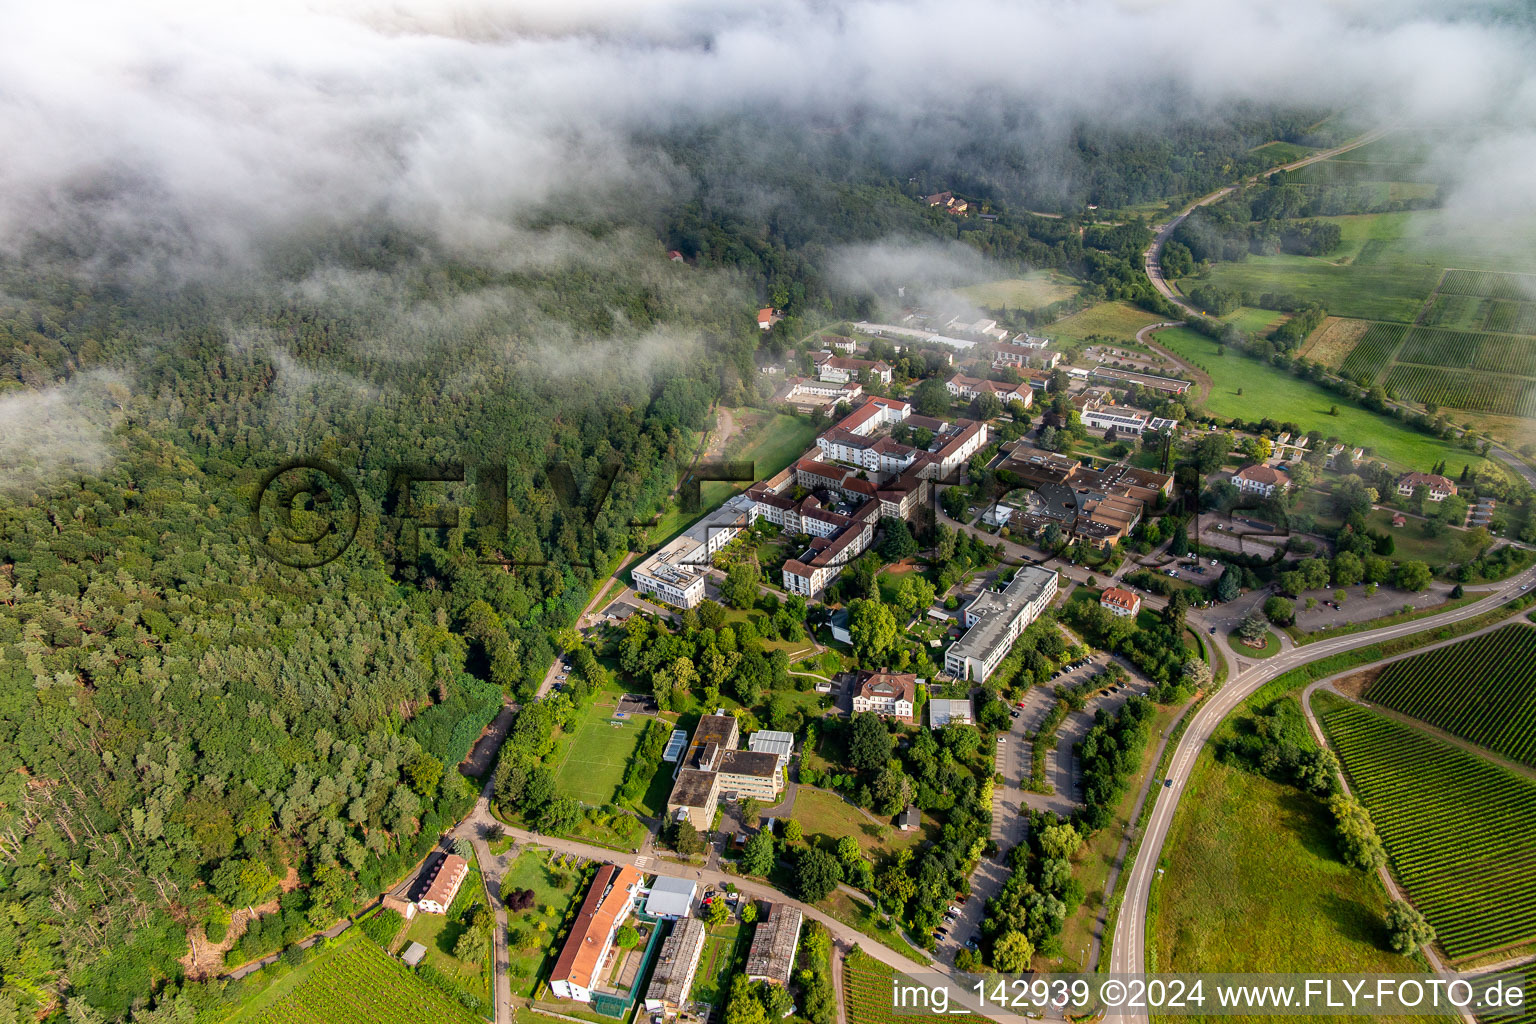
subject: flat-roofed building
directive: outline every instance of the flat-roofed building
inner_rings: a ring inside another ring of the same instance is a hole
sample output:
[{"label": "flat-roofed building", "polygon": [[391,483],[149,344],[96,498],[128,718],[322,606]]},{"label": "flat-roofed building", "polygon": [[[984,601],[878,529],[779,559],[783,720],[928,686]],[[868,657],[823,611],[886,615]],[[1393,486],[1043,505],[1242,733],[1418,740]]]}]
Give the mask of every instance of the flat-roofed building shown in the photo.
[{"label": "flat-roofed building", "polygon": [[749,735],[747,742],[749,751],[773,753],[777,756],[779,768],[786,768],[792,755],[794,747],[794,734],[786,731],[758,730]]},{"label": "flat-roofed building", "polygon": [[783,788],[783,778],[776,753],[730,750],[722,755],[718,771],[720,793],[743,799],[749,798],[767,802],[775,801]]},{"label": "flat-roofed building", "polygon": [[800,911],[784,903],[769,903],[766,915],[759,920],[747,957],[746,972],[749,979],[787,986],[790,980],[803,921]]},{"label": "flat-roofed building", "polygon": [[720,780],[717,772],[683,768],[676,777],[668,801],[667,809],[669,819],[675,821],[688,821],[701,833],[711,830],[720,794]]},{"label": "flat-roofed building", "polygon": [[972,704],[969,698],[956,699],[938,698],[930,698],[927,703],[929,711],[930,728],[939,729],[950,723],[973,724]]},{"label": "flat-roofed building", "polygon": [[1035,566],[1027,566],[1020,569],[1012,581],[1002,591],[986,591],[976,596],[962,612],[961,623],[968,630],[945,654],[945,671],[958,678],[982,683],[998,666],[1022,631],[1048,607],[1057,592],[1057,575],[1055,571]]},{"label": "flat-roofed building", "polygon": [[685,918],[690,915],[698,883],[681,878],[659,875],[652,881],[645,903],[645,914],[650,917],[669,920]]},{"label": "flat-roofed building", "polygon": [[656,552],[637,564],[633,571],[636,591],[678,608],[687,609],[696,607],[705,597],[705,583],[713,555],[735,538],[743,528],[750,526],[754,516],[754,502],[745,495],[736,495]]},{"label": "flat-roofed building", "polygon": [[643,877],[637,868],[627,865],[620,867],[607,863],[598,869],[576,920],[557,960],[550,979],[551,992],[558,998],[590,1003],[619,926],[631,911]]},{"label": "flat-roofed building", "polygon": [[706,931],[704,923],[697,918],[689,917],[677,922],[661,946],[644,1001],[646,1013],[671,1017],[679,1013],[686,1005],[705,943]]}]

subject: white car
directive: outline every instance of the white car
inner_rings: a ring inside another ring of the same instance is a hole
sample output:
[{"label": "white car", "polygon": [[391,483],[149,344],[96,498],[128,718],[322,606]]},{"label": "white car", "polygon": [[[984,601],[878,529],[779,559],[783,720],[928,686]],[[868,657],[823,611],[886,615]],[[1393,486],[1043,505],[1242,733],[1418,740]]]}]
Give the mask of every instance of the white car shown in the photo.
[{"label": "white car", "polygon": [[997,739],[997,744],[1002,745],[1006,743],[1006,737],[1000,735]]}]

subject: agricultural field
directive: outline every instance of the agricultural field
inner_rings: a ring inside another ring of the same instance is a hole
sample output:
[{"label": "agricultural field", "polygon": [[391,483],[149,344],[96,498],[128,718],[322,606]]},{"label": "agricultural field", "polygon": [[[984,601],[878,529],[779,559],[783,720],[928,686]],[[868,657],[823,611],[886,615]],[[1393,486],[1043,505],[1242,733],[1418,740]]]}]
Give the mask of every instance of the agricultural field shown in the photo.
[{"label": "agricultural field", "polygon": [[1123,302],[1103,302],[1038,329],[1037,333],[1050,338],[1082,340],[1092,336],[1102,336],[1130,342],[1141,328],[1160,321],[1160,317]]},{"label": "agricultural field", "polygon": [[490,952],[479,962],[462,960],[454,955],[456,944],[464,931],[461,921],[462,915],[474,904],[489,905],[478,857],[471,853],[469,873],[446,914],[418,913],[405,927],[403,935],[397,942],[398,951],[412,942],[419,942],[427,951],[424,961],[450,979],[462,989],[488,1004],[491,996]]},{"label": "agricultural field", "polygon": [[1382,385],[1398,398],[1420,403],[1522,417],[1536,417],[1536,380],[1495,375],[1477,371],[1457,370],[1410,364],[1397,364],[1388,373]]},{"label": "agricultural field", "polygon": [[[906,1024],[914,1019],[912,1008],[900,1013],[893,1008],[893,981],[906,976],[861,951],[849,953],[845,961],[843,973],[844,995],[848,1020],[860,1024]],[[971,1013],[955,1013],[952,1006],[942,1019],[962,1024],[986,1024],[986,1019]]]},{"label": "agricultural field", "polygon": [[1374,382],[1378,373],[1386,367],[1403,338],[1406,331],[1406,325],[1394,323],[1371,323],[1344,360],[1339,365],[1339,373],[1366,385]]},{"label": "agricultural field", "polygon": [[1334,368],[1338,367],[1354,348],[1356,344],[1372,325],[1366,321],[1331,316],[1326,318],[1322,326],[1311,334],[1298,351],[1297,355],[1315,363]]},{"label": "agricultural field", "polygon": [[1443,294],[1454,295],[1479,296],[1502,300],[1525,301],[1536,299],[1536,275],[1459,269],[1447,270],[1438,290]]},{"label": "agricultural field", "polygon": [[363,936],[360,929],[352,929],[312,961],[277,982],[230,1018],[226,1024],[334,1024],[345,1021],[367,1021],[371,1024],[421,1024],[424,1020],[449,1024],[482,1024],[476,1015],[412,975],[406,967]]},{"label": "agricultural field", "polygon": [[[1234,291],[1258,294],[1265,292],[1285,292],[1306,301],[1319,302],[1331,315],[1370,320],[1410,322],[1415,318],[1439,275],[1441,265],[1394,260],[1366,262],[1367,254],[1380,258],[1368,240],[1361,244],[1353,261],[1333,263],[1329,259],[1287,254],[1253,255],[1242,262],[1214,264],[1207,273],[1209,282]],[[1186,291],[1192,278],[1179,281]]]},{"label": "agricultural field", "polygon": [[1453,367],[1466,367],[1496,373],[1536,376],[1536,337],[1434,328],[1415,327],[1408,335],[1407,342],[1397,356],[1398,362]]},{"label": "agricultural field", "polygon": [[[1314,429],[1372,449],[1375,455],[1398,469],[1423,469],[1443,460],[1455,465],[1470,464],[1475,473],[1484,459],[1455,445],[1412,430],[1391,419],[1350,404],[1333,393],[1282,370],[1231,350],[1219,355],[1216,341],[1186,327],[1159,330],[1153,340],[1209,373],[1213,390],[1204,402],[1205,410],[1218,417],[1251,419],[1262,415],[1297,422],[1304,431]],[[1328,414],[1336,406],[1338,415]]]},{"label": "agricultural field", "polygon": [[1271,161],[1271,167],[1293,162],[1311,155],[1316,152],[1315,148],[1294,143],[1279,141],[1273,141],[1254,148],[1250,152],[1263,157]]},{"label": "agricultural field", "polygon": [[[1148,924],[1149,971],[1242,971],[1419,973],[1424,965],[1390,952],[1383,941],[1381,925],[1388,901],[1378,880],[1350,868],[1335,853],[1331,815],[1316,798],[1247,770],[1219,763],[1208,750],[1199,756],[1162,852],[1167,865],[1154,884]],[[1341,1016],[1329,1019],[1341,1022],[1358,1019]]]},{"label": "agricultural field", "polygon": [[1536,843],[1531,842],[1531,823],[1536,820],[1536,785],[1460,748],[1367,709],[1319,694],[1313,704],[1358,796],[1372,816],[1400,884],[1436,930],[1439,943],[1451,960],[1462,960],[1536,939]]},{"label": "agricultural field", "polygon": [[1420,720],[1521,763],[1536,767],[1536,676],[1530,668],[1536,661],[1536,627],[1513,625],[1387,665],[1363,696],[1366,700]]},{"label": "agricultural field", "polygon": [[988,309],[1033,310],[1073,296],[1079,289],[1079,284],[1070,277],[1055,271],[1040,270],[1030,272],[1020,277],[969,286],[958,290],[961,295],[980,306]]}]

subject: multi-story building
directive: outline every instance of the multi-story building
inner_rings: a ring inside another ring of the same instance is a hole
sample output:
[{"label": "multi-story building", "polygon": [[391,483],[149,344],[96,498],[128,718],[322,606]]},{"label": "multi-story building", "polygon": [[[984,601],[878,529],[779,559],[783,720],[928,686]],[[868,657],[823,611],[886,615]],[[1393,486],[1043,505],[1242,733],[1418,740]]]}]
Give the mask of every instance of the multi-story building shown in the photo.
[{"label": "multi-story building", "polygon": [[868,380],[876,380],[883,384],[889,384],[892,379],[892,368],[883,361],[852,358],[834,355],[830,352],[816,353],[812,359],[821,380],[840,383],[858,380],[861,373],[868,374]]},{"label": "multi-story building", "polygon": [[1121,617],[1135,617],[1140,610],[1141,600],[1139,596],[1121,588],[1115,587],[1108,587],[1101,593],[1100,605],[1112,614]]},{"label": "multi-story building", "polygon": [[644,1001],[646,1013],[667,1018],[675,1016],[684,1009],[695,978],[706,937],[705,924],[698,918],[688,917],[679,920],[661,946]]},{"label": "multi-story building", "polygon": [[1284,493],[1289,489],[1291,483],[1287,475],[1275,468],[1267,465],[1255,464],[1241,468],[1232,478],[1232,482],[1241,492],[1271,498]]},{"label": "multi-story building", "polygon": [[1002,591],[986,591],[976,596],[962,612],[961,623],[968,631],[945,653],[945,669],[951,676],[983,683],[998,666],[1022,631],[1049,606],[1057,591],[1057,575],[1054,571],[1036,566],[1027,566],[1020,569],[1012,581]]},{"label": "multi-story building", "polygon": [[913,721],[914,703],[916,687],[919,681],[913,673],[894,673],[884,669],[877,672],[861,672],[856,682],[852,702],[853,713],[872,712],[881,716],[909,723]]},{"label": "multi-story building", "polygon": [[788,986],[792,971],[803,921],[802,913],[787,904],[778,902],[768,904],[767,913],[758,922],[748,954],[746,965],[746,976],[753,981],[763,981],[782,986]]},{"label": "multi-story building", "polygon": [[576,920],[557,960],[550,981],[551,992],[558,998],[590,1003],[603,975],[604,963],[612,949],[617,930],[631,910],[644,875],[635,867],[606,864],[598,869]]},{"label": "multi-story building", "polygon": [[1033,389],[1027,384],[1015,385],[956,373],[946,384],[946,388],[952,396],[963,399],[972,399],[984,394],[990,394],[996,396],[1004,406],[1016,400],[1028,407],[1033,405]]},{"label": "multi-story building", "polygon": [[749,526],[755,517],[754,502],[745,495],[736,495],[659,550],[636,565],[633,571],[636,591],[683,610],[695,607],[704,599],[706,578],[713,555]]},{"label": "multi-story building", "polygon": [[468,873],[468,865],[465,859],[455,854],[449,854],[437,861],[426,880],[422,893],[416,902],[418,907],[423,913],[446,914]]},{"label": "multi-story building", "polygon": [[674,781],[668,800],[668,816],[673,820],[687,820],[702,832],[712,828],[715,811],[722,796],[753,799],[773,803],[783,790],[784,782],[778,754],[771,751],[738,750],[739,726],[736,717],[718,713],[701,717]]},{"label": "multi-story building", "polygon": [[1457,484],[1443,475],[1413,472],[1400,477],[1397,482],[1397,493],[1404,497],[1412,497],[1415,491],[1421,489],[1424,496],[1430,501],[1437,502],[1458,494]]}]

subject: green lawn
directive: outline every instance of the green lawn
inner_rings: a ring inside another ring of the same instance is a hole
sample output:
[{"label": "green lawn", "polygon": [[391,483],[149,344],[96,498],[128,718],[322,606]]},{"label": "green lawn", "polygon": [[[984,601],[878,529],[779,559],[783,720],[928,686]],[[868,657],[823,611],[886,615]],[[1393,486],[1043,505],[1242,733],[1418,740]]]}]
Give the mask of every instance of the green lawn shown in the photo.
[{"label": "green lawn", "polygon": [[[474,1014],[429,985],[416,978],[401,962],[389,956],[357,929],[352,929],[324,950],[315,952],[313,959],[267,985],[226,1019],[226,1024],[331,1024],[367,1021],[371,1024],[422,1024],[425,1020],[445,1024],[478,1024]],[[243,983],[248,988],[261,983],[262,976],[273,969],[266,968]]]},{"label": "green lawn", "polygon": [[1389,534],[1394,540],[1393,557],[1402,560],[1422,560],[1432,565],[1475,558],[1478,552],[1469,532],[1458,527],[1448,529],[1438,537],[1425,536],[1426,521],[1409,515],[1404,526],[1394,528],[1391,524],[1392,512],[1384,509],[1375,509],[1366,516],[1366,523],[1371,530]]},{"label": "green lawn", "polygon": [[[732,414],[748,421],[741,432],[731,438],[726,446],[724,458],[735,461],[753,461],[755,479],[760,480],[773,475],[787,466],[806,451],[814,441],[817,431],[815,426],[800,417],[784,414],[768,414],[748,408],[731,409]],[[701,485],[701,500],[704,508],[713,508],[732,494],[747,487],[748,483],[706,482]]]},{"label": "green lawn", "polygon": [[560,875],[550,869],[549,851],[524,850],[503,875],[503,894],[530,889],[536,894],[533,907],[523,912],[509,912],[509,973],[513,995],[530,997],[536,988],[546,960],[558,955],[558,948],[554,944],[563,917],[572,901],[582,894],[577,887],[579,876],[573,869]]},{"label": "green lawn", "polygon": [[631,718],[621,722],[610,719],[613,707],[594,703],[587,711],[584,719],[577,727],[556,773],[556,791],[592,806],[606,805],[613,801],[627,765],[639,743],[647,718]]},{"label": "green lawn", "polygon": [[1286,314],[1260,308],[1244,306],[1221,318],[1222,322],[1233,325],[1253,336],[1261,336],[1267,334],[1272,328],[1276,327],[1286,319]]},{"label": "green lawn", "polygon": [[1250,152],[1263,157],[1270,161],[1272,166],[1293,162],[1308,156],[1317,151],[1312,147],[1281,141],[1273,141],[1254,148]]},{"label": "green lawn", "polygon": [[690,999],[707,1003],[717,1008],[722,1007],[732,974],[744,964],[746,951],[750,944],[750,936],[754,927],[736,923],[733,917],[732,923],[709,930],[696,972],[694,985],[690,993]]},{"label": "green lawn", "polygon": [[959,293],[982,307],[991,308],[1007,307],[1012,310],[1032,310],[1070,297],[1078,291],[1079,285],[1072,278],[1055,271],[1041,270],[1029,272],[1021,277],[985,283],[959,289]]},{"label": "green lawn", "polygon": [[489,952],[484,960],[478,963],[461,960],[453,955],[455,945],[464,930],[460,923],[460,916],[472,905],[490,906],[476,855],[472,853],[470,859],[470,871],[447,914],[418,913],[408,924],[396,945],[401,951],[411,942],[419,942],[428,950],[424,961],[449,977],[464,990],[476,996],[488,1004],[490,999],[490,975]]},{"label": "green lawn", "polygon": [[[1155,945],[1155,970],[1185,972],[1351,972],[1420,973],[1425,965],[1389,952],[1383,918],[1387,900],[1376,878],[1348,868],[1336,854],[1330,814],[1319,801],[1290,787],[1217,763],[1208,751],[1200,755],[1162,852],[1163,872],[1154,883],[1148,939]],[[1311,1020],[1350,1020],[1345,1017],[1318,1017]]]},{"label": "green lawn", "polygon": [[1267,659],[1280,651],[1280,641],[1274,632],[1267,630],[1265,636],[1265,646],[1261,649],[1249,646],[1240,639],[1235,629],[1229,633],[1229,641],[1233,648],[1240,656],[1258,659]]},{"label": "green lawn", "polygon": [[1141,327],[1160,321],[1160,317],[1124,302],[1105,302],[1093,306],[1039,329],[1039,333],[1050,338],[1083,339],[1095,335],[1111,337],[1128,342],[1134,341],[1136,333]]},{"label": "green lawn", "polygon": [[877,825],[837,794],[818,789],[802,786],[798,793],[792,817],[800,823],[808,839],[823,835],[831,845],[844,836],[854,836],[872,861],[903,847],[913,846],[937,830],[931,821],[925,821],[922,828],[903,832],[893,824]]},{"label": "green lawn", "polygon": [[[1218,356],[1216,341],[1188,328],[1171,328],[1157,332],[1154,340],[1208,372],[1212,379],[1212,390],[1203,405],[1214,416],[1250,420],[1266,416],[1299,424],[1304,431],[1316,429],[1349,443],[1371,448],[1376,456],[1398,469],[1424,471],[1442,459],[1453,465],[1469,464],[1475,472],[1483,458],[1460,447],[1404,427],[1392,419],[1358,407],[1319,386],[1230,349]],[[1328,415],[1332,407],[1337,407],[1338,415]]]}]

